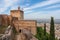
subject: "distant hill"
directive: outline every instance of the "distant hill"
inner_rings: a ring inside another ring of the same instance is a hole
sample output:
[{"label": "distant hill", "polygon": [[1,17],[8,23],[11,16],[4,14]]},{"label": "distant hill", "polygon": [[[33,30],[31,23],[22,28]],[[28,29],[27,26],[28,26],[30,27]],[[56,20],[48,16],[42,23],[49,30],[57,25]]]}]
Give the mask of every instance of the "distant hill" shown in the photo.
[{"label": "distant hill", "polygon": [[[50,19],[24,19],[27,20],[37,20],[38,23],[50,23]],[[57,24],[60,24],[60,19],[56,19],[53,21]]]},{"label": "distant hill", "polygon": [[[37,22],[40,23],[50,23],[50,19],[38,19]],[[56,19],[53,21],[57,24],[60,24],[60,19]]]}]

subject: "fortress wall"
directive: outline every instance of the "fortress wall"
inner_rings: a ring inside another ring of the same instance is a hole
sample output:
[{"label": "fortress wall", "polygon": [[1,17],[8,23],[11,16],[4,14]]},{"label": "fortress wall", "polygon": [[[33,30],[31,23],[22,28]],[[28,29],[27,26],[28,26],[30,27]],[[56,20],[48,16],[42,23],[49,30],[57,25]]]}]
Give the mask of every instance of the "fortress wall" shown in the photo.
[{"label": "fortress wall", "polygon": [[31,32],[34,36],[37,32],[36,31],[37,24],[36,21],[32,20],[21,20],[19,21],[15,21],[14,23],[15,27],[17,30],[18,31],[21,29],[28,29],[30,32],[31,30]]},{"label": "fortress wall", "polygon": [[4,26],[8,26],[8,20],[9,22],[8,18],[8,15],[0,15],[0,25]]}]

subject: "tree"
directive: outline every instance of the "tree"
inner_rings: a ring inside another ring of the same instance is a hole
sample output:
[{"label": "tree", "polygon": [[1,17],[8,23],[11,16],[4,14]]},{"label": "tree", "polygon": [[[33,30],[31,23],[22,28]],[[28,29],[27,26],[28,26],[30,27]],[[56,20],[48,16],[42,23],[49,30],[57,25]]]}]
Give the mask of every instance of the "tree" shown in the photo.
[{"label": "tree", "polygon": [[38,38],[38,40],[43,40],[43,35],[44,37],[43,33],[44,35],[42,27],[37,27],[37,31],[36,38]]},{"label": "tree", "polygon": [[55,40],[55,34],[54,23],[54,19],[55,18],[51,17],[50,28],[50,40]]},{"label": "tree", "polygon": [[44,25],[44,36],[46,36],[46,22]]},{"label": "tree", "polygon": [[46,22],[44,25],[44,40],[47,40],[46,31]]}]

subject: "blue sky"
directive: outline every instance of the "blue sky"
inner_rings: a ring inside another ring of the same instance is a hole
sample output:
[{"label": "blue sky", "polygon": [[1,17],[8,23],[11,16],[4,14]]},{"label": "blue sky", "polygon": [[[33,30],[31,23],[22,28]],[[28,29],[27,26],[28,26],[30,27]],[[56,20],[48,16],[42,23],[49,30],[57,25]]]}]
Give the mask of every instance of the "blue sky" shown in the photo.
[{"label": "blue sky", "polygon": [[56,19],[60,19],[60,0],[0,0],[0,14],[10,14],[10,10],[17,9],[18,6],[20,6],[22,10],[23,7],[24,14],[24,18],[27,19],[50,19],[51,15],[52,16]]}]

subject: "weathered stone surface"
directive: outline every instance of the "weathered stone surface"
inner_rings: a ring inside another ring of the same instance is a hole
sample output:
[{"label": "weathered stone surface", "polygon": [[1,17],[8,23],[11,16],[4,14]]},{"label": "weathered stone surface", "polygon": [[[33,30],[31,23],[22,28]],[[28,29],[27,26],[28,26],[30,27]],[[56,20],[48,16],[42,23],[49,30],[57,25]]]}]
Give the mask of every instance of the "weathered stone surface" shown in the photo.
[{"label": "weathered stone surface", "polygon": [[17,20],[19,21],[15,21],[13,22],[15,27],[18,32],[19,32],[20,29],[27,29],[31,31],[31,33],[35,35],[36,33],[36,28],[37,26],[36,21],[32,20]]},{"label": "weathered stone surface", "polygon": [[5,26],[7,26],[9,22],[7,21],[9,21],[8,16],[9,15],[3,14],[5,15],[0,15],[0,25]]},{"label": "weathered stone surface", "polygon": [[[12,10],[10,11],[10,15],[0,15],[0,25],[6,25],[4,26],[10,25],[15,27],[18,33],[21,33],[19,32],[23,29],[26,29],[30,31],[31,33],[31,34],[35,35],[37,32],[36,33],[37,22],[34,20],[24,20],[24,12],[21,10],[20,9],[18,6],[18,10]],[[21,37],[22,36],[24,36],[24,38],[22,38],[22,40],[26,40],[28,39],[25,39],[25,35],[23,33],[21,34],[20,35],[20,39],[16,39],[19,40],[21,40]],[[18,35],[18,37],[19,37],[19,36]]]},{"label": "weathered stone surface", "polygon": [[10,13],[12,17],[15,17],[19,20],[23,20],[24,19],[23,15],[23,11],[19,10],[11,10]]}]

